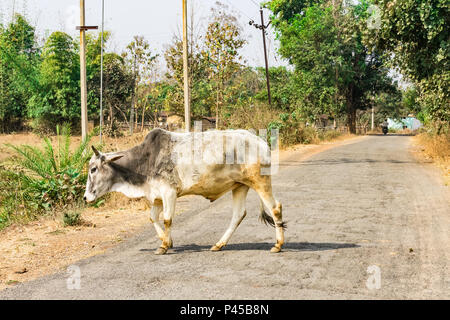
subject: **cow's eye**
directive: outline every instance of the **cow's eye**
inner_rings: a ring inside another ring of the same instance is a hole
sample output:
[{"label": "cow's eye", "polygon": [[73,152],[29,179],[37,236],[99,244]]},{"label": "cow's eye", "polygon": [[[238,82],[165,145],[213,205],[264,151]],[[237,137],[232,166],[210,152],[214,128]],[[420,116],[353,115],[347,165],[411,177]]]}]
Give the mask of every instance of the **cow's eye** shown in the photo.
[{"label": "cow's eye", "polygon": [[94,167],[91,169],[91,173],[95,173],[97,169],[98,168]]}]

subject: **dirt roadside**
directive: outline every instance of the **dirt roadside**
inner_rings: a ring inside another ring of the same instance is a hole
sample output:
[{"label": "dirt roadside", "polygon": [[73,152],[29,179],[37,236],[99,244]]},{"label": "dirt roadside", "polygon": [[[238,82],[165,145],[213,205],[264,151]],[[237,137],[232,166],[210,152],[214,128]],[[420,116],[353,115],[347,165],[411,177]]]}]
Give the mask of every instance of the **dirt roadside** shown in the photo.
[{"label": "dirt roadside", "polygon": [[[14,225],[0,231],[0,290],[13,286],[18,283],[28,281],[54,272],[82,259],[100,254],[139,232],[149,225],[148,214],[149,207],[144,200],[130,200],[119,194],[114,194],[109,202],[100,208],[88,208],[82,212],[83,225],[72,227],[63,227],[61,219],[47,218],[32,222],[27,225]],[[302,160],[331,148],[355,142],[365,138],[361,136],[342,136],[335,140],[318,145],[297,145],[280,151],[279,160],[283,161],[295,155],[297,160]],[[10,136],[0,136],[0,144],[3,148],[4,143],[39,145],[41,140],[36,136],[28,134],[17,134]],[[197,207],[198,197],[188,196],[178,199],[177,204],[176,215]],[[115,139],[107,140],[105,150],[117,150],[138,143],[140,136],[126,141]],[[4,158],[11,155],[2,152]]]}]

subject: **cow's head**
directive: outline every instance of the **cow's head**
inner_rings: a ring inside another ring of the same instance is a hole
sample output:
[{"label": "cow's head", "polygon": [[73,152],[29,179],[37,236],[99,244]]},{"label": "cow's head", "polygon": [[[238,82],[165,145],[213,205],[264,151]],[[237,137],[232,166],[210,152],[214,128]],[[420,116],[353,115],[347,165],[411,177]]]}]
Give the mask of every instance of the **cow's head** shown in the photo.
[{"label": "cow's head", "polygon": [[92,147],[94,154],[90,160],[89,165],[88,179],[87,180],[86,188],[83,199],[88,202],[92,202],[110,191],[114,183],[114,169],[110,166],[111,162],[115,161],[123,157],[123,154],[113,153],[108,154],[104,154],[100,152],[93,146]]}]

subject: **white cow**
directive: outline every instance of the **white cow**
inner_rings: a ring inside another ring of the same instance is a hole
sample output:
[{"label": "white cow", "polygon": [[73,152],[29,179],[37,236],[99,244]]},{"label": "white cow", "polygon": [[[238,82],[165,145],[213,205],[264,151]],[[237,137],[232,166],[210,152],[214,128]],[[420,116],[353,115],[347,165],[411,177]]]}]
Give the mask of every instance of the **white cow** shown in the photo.
[{"label": "white cow", "polygon": [[[270,168],[270,149],[264,140],[245,130],[210,131],[201,133],[174,133],[159,129],[154,129],[148,134],[143,143],[128,150],[114,153],[102,153],[93,147],[94,154],[89,163],[89,172],[84,199],[90,203],[110,191],[120,192],[131,198],[146,198],[151,204],[151,220],[162,243],[155,253],[163,254],[172,247],[171,228],[177,198],[186,195],[200,195],[213,201],[231,190],[233,198],[233,216],[230,224],[224,235],[210,250],[218,251],[226,245],[234,231],[246,215],[245,201],[249,188],[254,188],[261,200],[261,220],[276,228],[276,243],[270,252],[279,252],[284,242],[284,232],[285,224],[282,220],[282,206],[272,195]],[[164,230],[158,219],[162,211],[164,219]]]}]

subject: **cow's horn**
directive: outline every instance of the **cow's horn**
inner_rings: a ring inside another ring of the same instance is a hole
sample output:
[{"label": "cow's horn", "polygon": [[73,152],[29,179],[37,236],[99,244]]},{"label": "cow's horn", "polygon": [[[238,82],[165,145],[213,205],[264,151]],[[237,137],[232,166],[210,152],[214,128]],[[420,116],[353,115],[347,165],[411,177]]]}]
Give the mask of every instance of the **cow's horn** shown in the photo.
[{"label": "cow's horn", "polygon": [[91,147],[94,153],[97,157],[100,157],[100,152],[92,145]]}]

